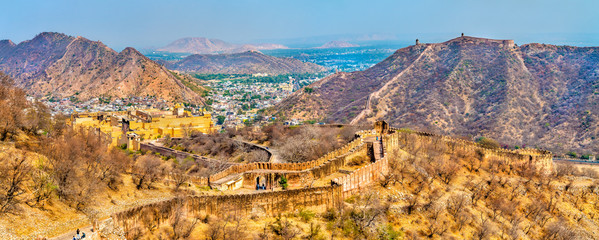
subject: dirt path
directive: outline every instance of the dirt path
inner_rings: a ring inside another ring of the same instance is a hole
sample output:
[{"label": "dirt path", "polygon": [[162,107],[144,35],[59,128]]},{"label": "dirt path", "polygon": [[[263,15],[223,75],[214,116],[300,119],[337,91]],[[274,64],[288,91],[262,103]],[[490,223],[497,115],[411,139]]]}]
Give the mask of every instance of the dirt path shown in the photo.
[{"label": "dirt path", "polygon": [[[76,230],[78,229],[72,229],[67,232],[55,237],[51,238],[48,239],[52,240],[72,240],[75,235],[76,235]],[[84,233],[87,235],[86,236],[83,240],[91,239],[95,239],[96,235],[98,235],[94,232],[93,234],[91,230],[92,229],[92,225],[91,225],[80,228],[79,227],[80,232]]]}]

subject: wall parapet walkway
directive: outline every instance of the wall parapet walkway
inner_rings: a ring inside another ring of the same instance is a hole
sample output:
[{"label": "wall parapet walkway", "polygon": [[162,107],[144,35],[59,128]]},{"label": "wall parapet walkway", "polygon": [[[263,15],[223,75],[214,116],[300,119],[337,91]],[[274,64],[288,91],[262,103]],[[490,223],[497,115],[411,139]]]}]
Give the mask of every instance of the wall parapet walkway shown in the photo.
[{"label": "wall parapet walkway", "polygon": [[331,161],[340,156],[347,153],[363,144],[363,139],[360,137],[342,147],[326,154],[318,159],[312,161],[297,163],[278,163],[262,162],[252,163],[233,165],[222,171],[210,176],[210,182],[216,181],[232,174],[236,174],[256,170],[267,170],[290,171],[303,171],[313,169]]}]

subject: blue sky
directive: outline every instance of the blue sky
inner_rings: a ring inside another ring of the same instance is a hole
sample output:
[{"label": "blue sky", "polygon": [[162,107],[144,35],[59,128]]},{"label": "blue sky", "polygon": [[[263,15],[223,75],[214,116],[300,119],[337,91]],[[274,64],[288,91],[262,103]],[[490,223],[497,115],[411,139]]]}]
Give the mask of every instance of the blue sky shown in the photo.
[{"label": "blue sky", "polygon": [[570,0],[566,1],[542,0],[417,0],[410,1],[396,0],[375,1],[301,0],[244,0],[238,1],[216,0],[177,0],[169,1],[103,0],[91,1],[53,0],[5,1],[0,11],[0,39],[10,39],[16,42],[30,39],[39,32],[48,31],[62,32],[74,36],[83,36],[92,40],[99,40],[116,49],[132,46],[139,48],[164,45],[178,38],[191,36],[217,38],[232,42],[257,42],[264,41],[289,43],[300,38],[317,41],[344,36],[379,35],[394,41],[410,41],[418,37],[424,42],[443,41],[457,36],[462,32],[472,36],[513,39],[518,43],[536,42],[585,46],[599,46],[599,0]]}]

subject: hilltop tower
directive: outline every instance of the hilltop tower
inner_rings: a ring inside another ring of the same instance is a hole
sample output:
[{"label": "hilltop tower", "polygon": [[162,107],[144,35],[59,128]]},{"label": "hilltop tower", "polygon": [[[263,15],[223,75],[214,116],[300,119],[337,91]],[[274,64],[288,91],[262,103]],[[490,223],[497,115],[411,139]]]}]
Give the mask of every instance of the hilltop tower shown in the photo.
[{"label": "hilltop tower", "polygon": [[419,45],[419,39],[417,39],[416,38],[415,45]]},{"label": "hilltop tower", "polygon": [[461,37],[464,37],[464,33],[461,33]]}]

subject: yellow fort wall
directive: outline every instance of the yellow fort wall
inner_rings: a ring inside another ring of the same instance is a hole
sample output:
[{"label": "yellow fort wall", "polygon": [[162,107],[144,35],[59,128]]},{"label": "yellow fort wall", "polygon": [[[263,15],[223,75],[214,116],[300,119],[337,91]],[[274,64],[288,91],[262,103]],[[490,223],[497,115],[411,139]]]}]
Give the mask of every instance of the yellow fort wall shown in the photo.
[{"label": "yellow fort wall", "polygon": [[[185,137],[186,133],[197,131],[204,133],[208,133],[212,132],[214,126],[209,113],[202,116],[180,117],[170,115],[159,117],[153,117],[151,123],[131,120],[129,123],[130,132],[137,134],[143,139],[154,139],[168,135],[172,137]],[[116,146],[126,142],[124,138],[121,124],[117,122],[117,117],[111,117],[111,114],[126,115],[121,112],[109,113],[75,114],[71,117],[71,123],[73,127],[93,128],[98,129],[102,132],[108,134],[111,138],[111,145]],[[103,120],[99,120],[93,117],[103,115],[108,116]]]}]

